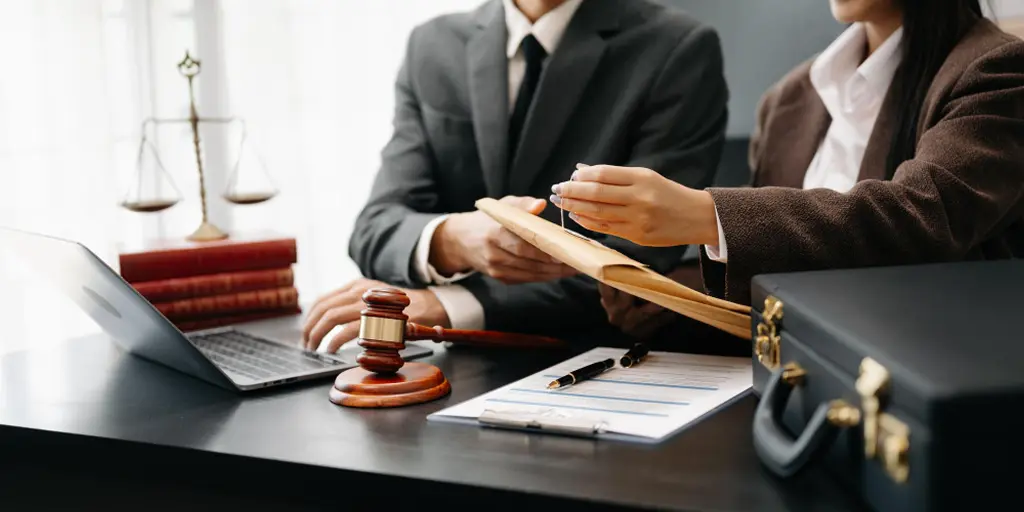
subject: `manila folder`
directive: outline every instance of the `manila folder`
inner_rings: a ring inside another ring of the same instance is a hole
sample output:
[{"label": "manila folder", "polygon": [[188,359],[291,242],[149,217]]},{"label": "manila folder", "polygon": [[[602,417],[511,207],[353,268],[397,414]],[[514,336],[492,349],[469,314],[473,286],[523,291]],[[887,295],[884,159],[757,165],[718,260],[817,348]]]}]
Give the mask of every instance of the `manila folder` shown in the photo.
[{"label": "manila folder", "polygon": [[651,270],[645,265],[615,250],[580,235],[566,231],[560,226],[520,209],[500,202],[492,198],[482,198],[475,203],[477,208],[492,217],[503,226],[539,249],[581,272],[605,284],[742,338],[751,338],[750,307],[716,298],[692,289]]}]

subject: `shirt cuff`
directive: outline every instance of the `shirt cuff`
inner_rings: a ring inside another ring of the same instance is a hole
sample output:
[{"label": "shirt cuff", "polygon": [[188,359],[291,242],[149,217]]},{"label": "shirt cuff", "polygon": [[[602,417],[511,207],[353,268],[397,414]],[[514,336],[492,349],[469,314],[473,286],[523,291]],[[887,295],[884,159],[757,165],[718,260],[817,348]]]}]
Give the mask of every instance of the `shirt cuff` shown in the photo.
[{"label": "shirt cuff", "polygon": [[709,258],[714,261],[722,263],[727,263],[727,250],[726,241],[716,206],[716,221],[718,229],[718,245],[716,246],[705,245],[705,250]]},{"label": "shirt cuff", "polygon": [[429,262],[430,249],[432,237],[436,229],[443,221],[447,219],[448,215],[441,215],[431,221],[425,226],[417,243],[414,255],[414,269],[421,281],[428,284],[435,284],[444,285],[456,282],[475,273],[473,272],[467,272],[457,273],[448,277],[442,276]]},{"label": "shirt cuff", "polygon": [[427,287],[435,295],[446,311],[452,329],[483,330],[485,322],[483,306],[473,294],[463,287],[458,285],[441,286]]}]

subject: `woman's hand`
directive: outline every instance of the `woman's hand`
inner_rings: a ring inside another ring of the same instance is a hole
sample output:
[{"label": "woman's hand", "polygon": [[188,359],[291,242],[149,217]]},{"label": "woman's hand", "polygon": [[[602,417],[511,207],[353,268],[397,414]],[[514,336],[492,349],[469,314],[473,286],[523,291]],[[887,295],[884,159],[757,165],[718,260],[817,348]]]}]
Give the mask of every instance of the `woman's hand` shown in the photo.
[{"label": "woman's hand", "polygon": [[694,244],[718,244],[718,229],[713,199],[709,193],[688,188],[664,177],[652,170],[644,168],[607,166],[585,166],[580,164],[571,181],[552,186],[553,194],[550,199],[553,204],[570,213],[571,218],[586,229],[624,238],[640,245],[661,247]]}]

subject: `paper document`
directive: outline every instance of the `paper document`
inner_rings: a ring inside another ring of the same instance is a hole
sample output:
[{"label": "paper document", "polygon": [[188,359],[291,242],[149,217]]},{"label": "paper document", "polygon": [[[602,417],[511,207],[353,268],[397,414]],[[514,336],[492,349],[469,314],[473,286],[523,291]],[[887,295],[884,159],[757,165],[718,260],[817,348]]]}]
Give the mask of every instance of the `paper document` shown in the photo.
[{"label": "paper document", "polygon": [[475,203],[479,209],[524,240],[558,260],[605,284],[745,339],[751,338],[750,307],[717,298],[690,288],[656,272],[641,263],[614,249],[534,215],[491,198],[482,198]]},{"label": "paper document", "polygon": [[[626,349],[597,348],[506,386],[430,415],[427,419],[467,422],[488,426],[535,429],[541,431],[588,434],[656,442],[693,423],[698,419],[749,391],[752,385],[751,360],[747,358],[708,356],[652,351],[640,364],[624,369],[617,362]],[[615,367],[594,378],[564,388],[548,390],[548,383],[574,370],[606,358],[615,359]]]}]

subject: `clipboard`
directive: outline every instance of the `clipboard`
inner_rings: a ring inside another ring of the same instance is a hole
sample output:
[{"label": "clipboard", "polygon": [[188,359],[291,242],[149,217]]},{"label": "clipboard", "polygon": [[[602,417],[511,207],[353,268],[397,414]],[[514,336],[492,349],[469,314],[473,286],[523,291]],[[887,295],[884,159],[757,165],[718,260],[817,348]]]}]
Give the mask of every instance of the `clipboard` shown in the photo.
[{"label": "clipboard", "polygon": [[491,428],[636,443],[656,444],[696,424],[701,420],[748,394],[752,384],[751,358],[742,358],[659,352],[651,352],[643,363],[627,369],[617,366],[594,379],[570,386],[567,390],[546,390],[546,384],[555,376],[608,357],[618,360],[624,350],[610,347],[599,347],[530,376],[428,416],[428,420]]},{"label": "clipboard", "polygon": [[736,395],[693,421],[682,425],[662,438],[648,438],[605,431],[605,424],[578,420],[566,420],[558,421],[533,415],[512,415],[488,410],[476,420],[429,415],[428,420],[438,422],[522,432],[528,432],[590,439],[653,445],[661,443],[694,426],[704,419],[742,399],[750,393],[749,389]]}]

